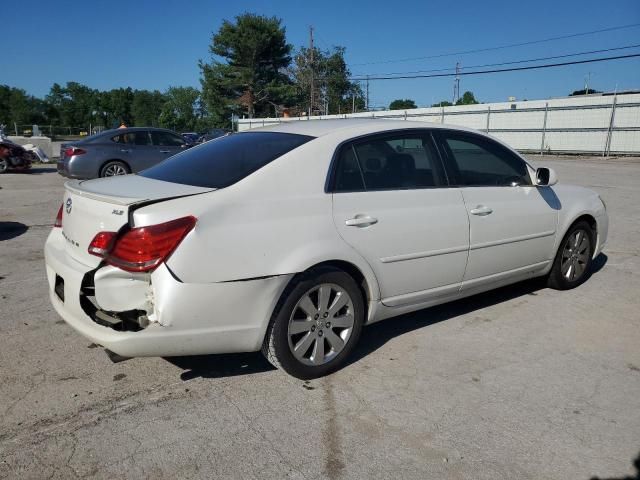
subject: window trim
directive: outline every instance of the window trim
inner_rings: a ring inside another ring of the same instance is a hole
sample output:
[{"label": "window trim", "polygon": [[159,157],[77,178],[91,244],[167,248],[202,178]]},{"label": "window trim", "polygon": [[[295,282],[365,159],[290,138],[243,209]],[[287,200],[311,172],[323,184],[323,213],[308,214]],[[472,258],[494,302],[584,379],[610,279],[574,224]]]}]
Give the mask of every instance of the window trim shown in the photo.
[{"label": "window trim", "polygon": [[[427,128],[404,128],[400,129],[387,130],[364,134],[343,141],[337,145],[332,156],[324,188],[325,193],[330,194],[355,193],[400,191],[413,190],[439,189],[452,187],[449,182],[449,176],[444,164],[441,152],[433,135],[433,129]],[[354,147],[359,143],[386,137],[394,135],[403,136],[412,135],[421,136],[430,142],[435,157],[434,161],[438,163],[438,167],[442,173],[441,185],[430,186],[378,189],[369,189],[364,178],[364,174],[360,160]],[[364,190],[350,190],[336,191],[336,174],[340,157],[343,149],[351,147],[356,158],[364,186]]]},{"label": "window trim", "polygon": [[[434,140],[438,148],[450,186],[458,188],[504,188],[527,187],[535,186],[530,173],[532,168],[530,164],[515,151],[492,138],[481,134],[464,130],[459,130],[446,128],[434,130]],[[528,184],[512,185],[468,185],[452,182],[455,176],[452,170],[451,163],[456,161],[450,148],[446,142],[446,134],[452,134],[455,136],[468,137],[491,143],[498,146],[502,150],[508,153],[514,158],[521,162],[525,167],[525,175],[529,182]]]}]

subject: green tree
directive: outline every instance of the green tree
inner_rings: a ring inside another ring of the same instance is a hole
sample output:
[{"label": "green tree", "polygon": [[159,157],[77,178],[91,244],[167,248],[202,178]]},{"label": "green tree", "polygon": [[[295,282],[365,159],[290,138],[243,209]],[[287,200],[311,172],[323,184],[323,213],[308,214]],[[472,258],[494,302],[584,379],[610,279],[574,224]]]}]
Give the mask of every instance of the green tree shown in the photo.
[{"label": "green tree", "polygon": [[271,103],[278,103],[288,92],[289,80],[285,71],[291,61],[291,46],[286,41],[285,29],[278,18],[246,13],[236,17],[233,23],[225,20],[217,33],[213,35],[210,50],[212,57],[211,63],[199,62],[202,75],[201,80],[204,100],[209,111],[218,117],[218,121],[223,121],[226,116],[235,110],[244,109],[249,117],[266,114],[272,108]]},{"label": "green tree", "polygon": [[160,117],[166,100],[165,96],[160,92],[156,90],[152,91],[144,90],[135,90],[133,93],[133,98],[131,107],[132,125],[137,126],[158,126]]},{"label": "green tree", "polygon": [[583,89],[577,90],[572,92],[569,96],[576,96],[590,94],[602,93],[602,91],[600,91],[593,89],[589,88],[585,90],[584,87]]},{"label": "green tree", "polygon": [[392,101],[389,106],[389,110],[398,110],[413,109],[417,108],[417,106],[413,100],[409,99],[397,99],[393,101]]},{"label": "green tree", "polygon": [[173,129],[177,131],[184,131],[196,129],[200,115],[199,107],[200,93],[198,90],[192,87],[170,87],[165,94],[165,101],[160,114],[160,125],[164,127]]},{"label": "green tree", "polygon": [[431,107],[445,107],[454,105],[451,102],[447,101],[442,101],[431,105]]},{"label": "green tree", "polygon": [[481,103],[475,99],[474,94],[470,91],[465,91],[463,95],[456,103],[456,105],[468,105]]}]

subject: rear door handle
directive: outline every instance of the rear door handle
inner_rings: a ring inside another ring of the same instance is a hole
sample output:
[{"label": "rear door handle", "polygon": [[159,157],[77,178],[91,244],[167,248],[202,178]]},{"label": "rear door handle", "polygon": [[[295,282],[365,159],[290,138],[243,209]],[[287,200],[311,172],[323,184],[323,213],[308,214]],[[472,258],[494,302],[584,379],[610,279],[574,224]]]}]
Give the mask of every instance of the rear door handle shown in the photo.
[{"label": "rear door handle", "polygon": [[160,153],[170,153],[170,150],[160,150]]},{"label": "rear door handle", "polygon": [[474,215],[481,216],[485,216],[490,214],[494,211],[491,208],[483,205],[479,205],[475,208],[470,210],[470,213]]},{"label": "rear door handle", "polygon": [[130,149],[121,149],[120,151],[123,153],[131,153],[132,150]]},{"label": "rear door handle", "polygon": [[361,215],[360,214],[352,218],[345,221],[346,226],[366,227],[377,223],[379,219],[366,215]]}]

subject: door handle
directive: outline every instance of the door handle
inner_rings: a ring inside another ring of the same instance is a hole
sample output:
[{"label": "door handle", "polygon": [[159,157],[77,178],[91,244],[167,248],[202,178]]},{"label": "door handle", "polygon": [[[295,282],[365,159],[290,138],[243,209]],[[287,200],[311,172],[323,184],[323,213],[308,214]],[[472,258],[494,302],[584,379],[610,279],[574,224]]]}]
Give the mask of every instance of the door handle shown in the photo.
[{"label": "door handle", "polygon": [[481,216],[485,216],[490,214],[494,211],[491,208],[483,205],[479,205],[475,208],[470,210],[470,213],[474,215]]},{"label": "door handle", "polygon": [[160,150],[160,153],[170,153],[170,150]]},{"label": "door handle", "polygon": [[132,150],[130,149],[121,149],[120,152],[125,153],[131,153]]},{"label": "door handle", "polygon": [[366,227],[377,223],[379,219],[365,215],[361,215],[360,214],[352,218],[345,221],[346,226]]}]

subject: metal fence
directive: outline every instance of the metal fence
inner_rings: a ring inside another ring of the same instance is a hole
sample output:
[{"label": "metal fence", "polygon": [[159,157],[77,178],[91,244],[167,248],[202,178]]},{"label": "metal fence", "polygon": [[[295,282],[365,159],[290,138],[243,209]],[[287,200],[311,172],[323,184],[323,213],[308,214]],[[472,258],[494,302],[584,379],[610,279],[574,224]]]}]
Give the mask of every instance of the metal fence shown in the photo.
[{"label": "metal fence", "polygon": [[381,111],[311,117],[248,119],[238,119],[238,131],[290,121],[305,121],[311,119],[359,118],[383,118],[441,123],[469,127],[486,132],[504,141],[516,149],[525,152],[556,153],[581,153],[611,155],[640,154],[640,94],[615,94],[611,95],[592,95],[554,99],[415,109],[407,110]]}]

